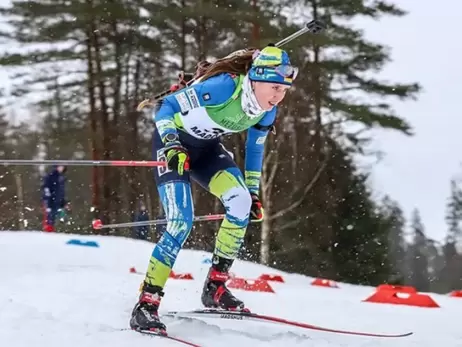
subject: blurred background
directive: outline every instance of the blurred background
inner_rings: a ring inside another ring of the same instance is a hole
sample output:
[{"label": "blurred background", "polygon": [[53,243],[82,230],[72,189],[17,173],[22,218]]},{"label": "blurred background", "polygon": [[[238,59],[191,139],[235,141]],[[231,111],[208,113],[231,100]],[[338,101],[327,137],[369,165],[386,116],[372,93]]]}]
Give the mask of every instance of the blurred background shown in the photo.
[{"label": "blurred background", "polygon": [[[151,160],[152,112],[135,110],[138,103],[176,84],[180,71],[193,72],[198,61],[213,60],[245,47],[262,47],[286,37],[314,18],[329,25],[324,35],[304,35],[284,47],[301,72],[279,111],[275,134],[268,136],[261,191],[266,217],[263,223],[249,227],[241,257],[282,269],[347,282],[373,285],[386,282],[415,285],[420,291],[444,292],[462,288],[462,249],[460,245],[462,210],[460,155],[457,150],[462,144],[456,91],[462,74],[458,61],[462,46],[447,33],[455,32],[461,6],[449,0],[438,1],[438,6],[410,0],[391,1],[275,0],[182,0],[178,1],[144,0],[72,0],[12,1],[0,0],[0,159]],[[64,172],[46,166],[0,166],[0,230],[39,230],[72,233],[96,233],[91,227],[92,218],[101,218],[105,224],[164,218],[151,170],[143,167],[67,167]],[[55,179],[65,187],[53,228],[46,230],[44,216],[44,181]],[[211,251],[218,222],[197,223],[185,247]],[[219,201],[194,184],[196,215],[224,212]],[[101,230],[101,234],[133,237],[157,241],[163,227],[140,228]],[[225,138],[224,143],[243,167],[245,133]]]}]

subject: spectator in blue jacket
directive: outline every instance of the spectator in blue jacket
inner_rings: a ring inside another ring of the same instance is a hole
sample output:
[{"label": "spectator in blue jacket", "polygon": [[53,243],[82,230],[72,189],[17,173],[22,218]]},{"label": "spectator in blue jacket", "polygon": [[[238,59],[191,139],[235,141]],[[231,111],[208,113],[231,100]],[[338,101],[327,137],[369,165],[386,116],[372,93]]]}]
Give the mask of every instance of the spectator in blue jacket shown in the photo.
[{"label": "spectator in blue jacket", "polygon": [[47,232],[55,232],[55,221],[57,217],[63,217],[65,214],[65,210],[69,207],[65,197],[65,189],[66,179],[65,175],[66,167],[61,165],[52,167],[54,168],[44,177],[42,187],[42,202],[44,211],[43,230]]},{"label": "spectator in blue jacket", "polygon": [[[135,216],[135,222],[149,221],[149,215],[145,205],[143,202],[140,202],[140,206]],[[146,240],[148,238],[149,230],[149,226],[138,226],[134,227],[134,237],[138,239]]]}]

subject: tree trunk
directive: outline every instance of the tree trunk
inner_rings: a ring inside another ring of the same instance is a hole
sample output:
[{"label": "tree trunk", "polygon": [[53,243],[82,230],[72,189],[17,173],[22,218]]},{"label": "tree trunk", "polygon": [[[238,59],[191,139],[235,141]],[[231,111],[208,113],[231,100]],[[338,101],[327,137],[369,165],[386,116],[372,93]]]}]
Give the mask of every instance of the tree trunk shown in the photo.
[{"label": "tree trunk", "polygon": [[[99,160],[98,141],[98,129],[96,107],[95,85],[95,81],[93,59],[92,48],[90,40],[91,36],[91,27],[88,25],[87,36],[87,57],[88,91],[90,112],[89,113],[90,139],[89,139],[92,156],[92,160],[96,161]],[[100,190],[99,179],[99,168],[96,166],[92,166],[92,198],[93,218],[100,218],[99,213],[100,208],[99,199]]]},{"label": "tree trunk", "polygon": [[261,226],[260,252],[259,256],[261,264],[268,265],[270,260],[271,236],[272,226],[272,222],[270,217],[272,212],[271,195],[272,197],[272,186],[274,183],[275,174],[272,172],[277,169],[277,162],[275,162],[271,165],[268,161],[272,159],[279,160],[278,156],[268,156],[267,154],[265,165],[263,166],[264,170],[261,180],[261,192],[260,194],[263,202],[264,216]]},{"label": "tree trunk", "polygon": [[[140,113],[136,109],[136,102],[139,98],[139,88],[136,82],[140,80],[141,74],[141,57],[137,57],[133,78],[133,82],[135,87],[132,103],[127,109],[128,124],[126,137],[129,143],[128,147],[130,152],[128,155],[130,159],[136,160],[140,160],[139,155],[139,143],[140,141],[139,136],[138,121],[140,117]],[[138,207],[137,202],[140,198],[139,190],[140,170],[146,170],[133,167],[127,169],[128,175],[129,209],[133,214]],[[128,98],[126,102],[131,102]],[[127,75],[127,84],[128,82],[128,73]],[[126,69],[130,69],[128,65]],[[129,98],[128,95],[125,97]]]},{"label": "tree trunk", "polygon": [[27,226],[25,222],[24,215],[24,198],[23,189],[22,178],[20,174],[16,173],[15,175],[15,179],[17,191],[17,201],[18,221],[18,228],[20,229]]},{"label": "tree trunk", "polygon": [[203,15],[204,12],[203,7],[203,0],[199,0],[197,5],[199,10],[200,15],[198,16],[197,21],[197,26],[195,31],[198,48],[197,51],[197,61],[201,61],[205,59],[206,55],[206,50],[205,46],[206,40],[205,36],[206,34],[206,20],[204,16]]},{"label": "tree trunk", "polygon": [[255,19],[253,23],[252,32],[253,47],[260,47],[260,25],[258,21],[258,17],[259,11],[257,5],[257,0],[252,0],[252,6],[255,13]]},{"label": "tree trunk", "polygon": [[[110,146],[113,154],[120,158],[122,154],[121,145],[123,143],[119,135],[119,121],[121,113],[121,101],[122,79],[123,72],[122,61],[123,58],[122,49],[123,42],[121,42],[119,35],[117,19],[113,15],[111,11],[111,28],[114,39],[113,46],[114,44],[114,53],[115,71],[113,93],[113,103],[112,107],[113,111],[113,117],[110,135],[111,137],[111,144]],[[120,188],[122,184],[121,176],[125,170],[122,168],[112,170],[113,174],[111,185],[116,188],[111,190],[111,200],[115,203],[114,208],[114,215],[116,220],[120,220],[120,211],[122,211],[122,203],[120,193]],[[110,0],[109,5],[114,2],[114,0]]]},{"label": "tree trunk", "polygon": [[[187,24],[186,26],[187,18],[183,16],[181,24],[181,45],[180,49],[181,69],[182,71],[186,71],[187,67],[186,66],[186,58],[187,54],[186,45],[186,38],[188,33],[187,30]],[[181,3],[181,8],[186,9],[186,5],[184,0],[182,0]]]},{"label": "tree trunk", "polygon": [[[260,263],[264,265],[268,265],[270,261],[271,234],[271,230],[272,224],[271,220],[268,218],[264,218],[261,224],[261,232],[260,255]],[[265,204],[265,214],[270,213],[270,208]]]},{"label": "tree trunk", "polygon": [[[106,100],[106,90],[102,65],[101,50],[97,27],[94,16],[90,19],[91,35],[91,44],[94,49],[94,59],[96,71],[96,80],[99,91],[101,123],[101,127],[103,140],[103,160],[110,160],[111,156],[111,125],[109,121],[109,115],[108,106]],[[103,166],[103,198],[102,215],[103,223],[110,223],[111,220],[110,216],[111,200],[111,168],[108,166]],[[87,0],[87,3],[93,11],[93,6],[92,0]]]}]

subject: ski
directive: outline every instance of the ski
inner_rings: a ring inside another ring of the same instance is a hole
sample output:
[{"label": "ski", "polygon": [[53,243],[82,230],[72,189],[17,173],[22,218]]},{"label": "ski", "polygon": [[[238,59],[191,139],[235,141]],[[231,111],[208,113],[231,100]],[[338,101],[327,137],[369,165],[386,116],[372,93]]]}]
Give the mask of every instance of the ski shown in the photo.
[{"label": "ski", "polygon": [[389,334],[373,333],[354,331],[343,330],[327,328],[323,327],[300,322],[292,321],[281,318],[253,313],[244,311],[228,311],[213,309],[199,309],[201,310],[185,311],[172,311],[163,315],[175,318],[185,319],[192,318],[200,319],[205,317],[212,318],[234,320],[250,320],[277,324],[297,327],[305,329],[313,330],[332,333],[360,336],[384,338],[396,338],[409,336],[413,334],[413,332],[409,332],[400,334]]},{"label": "ski", "polygon": [[169,335],[166,331],[162,331],[138,330],[133,330],[139,333],[144,335],[148,335],[154,337],[158,337],[171,340],[179,343],[186,346],[198,347],[202,347],[201,346],[185,340],[180,338]]}]

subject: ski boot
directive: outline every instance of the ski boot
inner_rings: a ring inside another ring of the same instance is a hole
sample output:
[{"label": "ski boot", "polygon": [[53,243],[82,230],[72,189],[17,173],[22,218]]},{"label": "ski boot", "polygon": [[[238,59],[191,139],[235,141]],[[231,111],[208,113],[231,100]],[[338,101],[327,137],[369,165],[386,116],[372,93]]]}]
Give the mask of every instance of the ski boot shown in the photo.
[{"label": "ski boot", "polygon": [[162,296],[164,295],[161,288],[157,286],[152,286],[146,283],[144,283],[138,302],[133,309],[130,321],[130,326],[133,330],[140,331],[149,331],[161,333],[166,333],[166,327],[160,320],[158,314],[158,310]]},{"label": "ski boot", "polygon": [[213,308],[231,311],[248,311],[245,307],[243,302],[235,297],[226,286],[226,282],[229,278],[229,270],[234,260],[215,256],[213,258],[213,264],[209,271],[209,272],[205,281],[201,298],[202,304],[207,308]]}]

